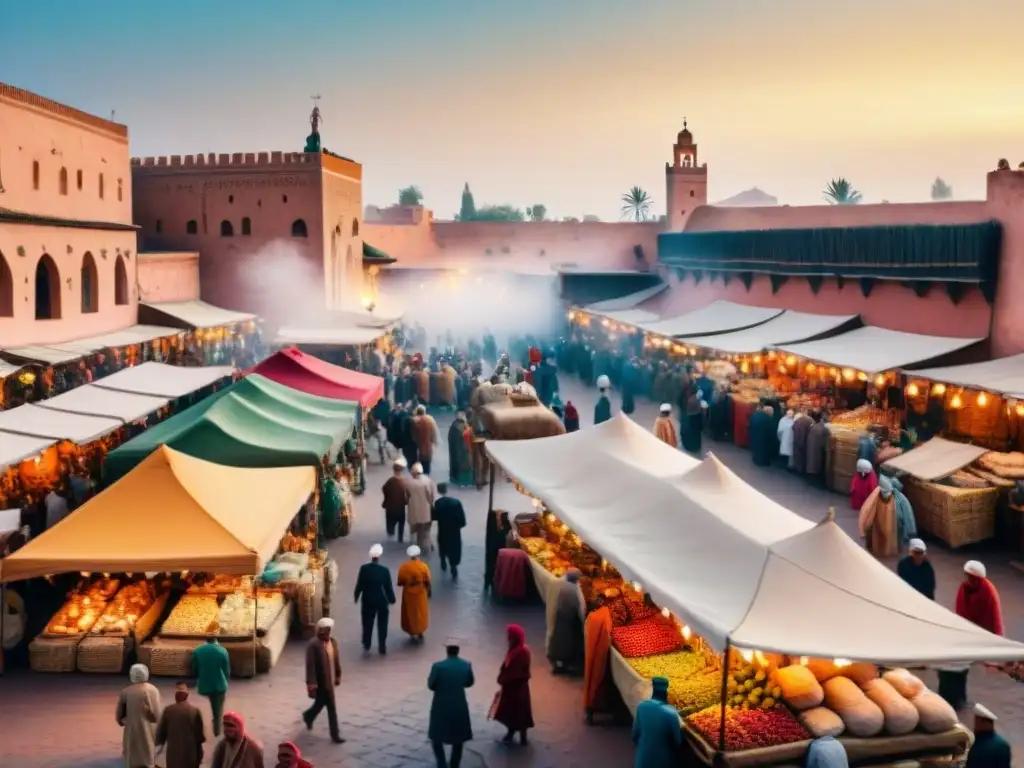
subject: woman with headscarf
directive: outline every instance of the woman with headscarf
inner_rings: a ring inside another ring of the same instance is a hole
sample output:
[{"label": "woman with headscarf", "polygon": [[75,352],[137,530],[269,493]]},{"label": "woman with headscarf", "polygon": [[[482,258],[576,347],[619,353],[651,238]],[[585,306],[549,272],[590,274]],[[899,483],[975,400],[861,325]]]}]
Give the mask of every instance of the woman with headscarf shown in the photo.
[{"label": "woman with headscarf", "polygon": [[[455,419],[449,429],[448,435],[449,471],[450,483],[468,488],[474,484],[473,470],[469,446],[467,442],[467,436],[468,424],[464,415],[461,411],[456,414]],[[470,441],[472,436],[470,432]]]},{"label": "woman with headscarf", "polygon": [[314,768],[313,764],[303,759],[301,751],[293,742],[284,742],[279,745],[276,768]]},{"label": "woman with headscarf", "polygon": [[551,601],[553,615],[549,618],[551,629],[547,644],[547,655],[555,673],[578,669],[584,654],[584,643],[578,582],[582,574],[578,569],[570,567],[559,584],[555,600]]},{"label": "woman with headscarf", "polygon": [[861,506],[859,517],[859,527],[861,535],[865,540],[866,548],[877,558],[893,557],[899,553],[899,544],[897,530],[896,502],[892,485],[889,478],[883,475],[879,480],[878,484]]},{"label": "woman with headscarf", "polygon": [[149,668],[142,664],[134,664],[130,669],[129,675],[131,684],[122,690],[118,699],[116,711],[116,721],[123,729],[122,746],[125,768],[155,768],[156,732],[161,712],[160,696],[158,690],[149,681]]},{"label": "woman with headscarf", "polygon": [[238,713],[230,712],[224,715],[223,722],[224,737],[215,748],[210,768],[264,768],[262,745],[246,733],[244,719]]},{"label": "woman with headscarf", "polygon": [[911,503],[904,493],[902,484],[897,478],[889,478],[893,490],[896,506],[897,540],[900,550],[904,549],[917,536],[916,521]]},{"label": "woman with headscarf", "polygon": [[850,497],[850,503],[851,509],[860,510],[870,495],[878,486],[878,479],[870,461],[865,459],[857,459],[856,470],[851,480]]},{"label": "woman with headscarf", "polygon": [[529,681],[531,676],[531,653],[526,644],[525,631],[518,624],[509,624],[507,628],[508,650],[500,669],[497,681],[500,687],[497,704],[493,718],[507,728],[507,732],[501,741],[510,745],[518,732],[522,746],[527,743],[527,730],[534,727]]},{"label": "woman with headscarf", "polygon": [[422,642],[429,625],[429,600],[432,594],[431,581],[431,574],[428,566],[420,560],[421,548],[415,544],[407,549],[408,560],[399,569],[397,575],[397,585],[402,588],[401,615],[401,627],[411,638]]},{"label": "woman with headscarf", "polygon": [[574,432],[579,430],[580,424],[579,415],[577,409],[569,399],[565,404],[563,422],[567,432]]}]

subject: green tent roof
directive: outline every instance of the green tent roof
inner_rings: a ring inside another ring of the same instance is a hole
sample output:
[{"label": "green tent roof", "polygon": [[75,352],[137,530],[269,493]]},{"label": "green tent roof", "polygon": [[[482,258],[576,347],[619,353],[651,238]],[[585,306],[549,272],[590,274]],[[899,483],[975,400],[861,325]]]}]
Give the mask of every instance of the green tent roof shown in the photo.
[{"label": "green tent roof", "polygon": [[363,254],[363,261],[368,263],[385,264],[397,263],[397,259],[378,249],[364,241],[362,246]]},{"label": "green tent roof", "polygon": [[106,483],[114,482],[132,469],[161,445],[166,445],[192,456],[229,466],[257,468],[305,465],[318,465],[324,455],[337,449],[351,433],[356,417],[356,405],[298,392],[256,374],[252,374],[219,393],[153,427],[108,454],[105,459],[104,476]]}]

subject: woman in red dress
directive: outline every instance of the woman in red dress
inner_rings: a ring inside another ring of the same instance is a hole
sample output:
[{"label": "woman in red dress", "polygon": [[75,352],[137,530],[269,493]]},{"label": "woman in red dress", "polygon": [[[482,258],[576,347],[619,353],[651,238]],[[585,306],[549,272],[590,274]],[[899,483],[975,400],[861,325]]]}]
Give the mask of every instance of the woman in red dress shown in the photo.
[{"label": "woman in red dress", "polygon": [[507,744],[511,744],[517,731],[522,745],[527,744],[527,729],[534,727],[530,690],[529,686],[531,661],[531,653],[526,644],[525,631],[518,624],[510,624],[507,628],[509,649],[500,670],[497,682],[501,686],[498,703],[494,719],[508,729],[502,741]]}]

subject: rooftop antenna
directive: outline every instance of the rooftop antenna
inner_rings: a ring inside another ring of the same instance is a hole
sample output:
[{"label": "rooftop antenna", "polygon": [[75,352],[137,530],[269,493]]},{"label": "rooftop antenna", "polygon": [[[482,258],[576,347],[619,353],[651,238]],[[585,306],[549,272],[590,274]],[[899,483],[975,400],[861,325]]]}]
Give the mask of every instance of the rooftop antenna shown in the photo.
[{"label": "rooftop antenna", "polygon": [[111,115],[110,120],[111,122],[115,122],[116,112],[116,110],[111,110]]}]

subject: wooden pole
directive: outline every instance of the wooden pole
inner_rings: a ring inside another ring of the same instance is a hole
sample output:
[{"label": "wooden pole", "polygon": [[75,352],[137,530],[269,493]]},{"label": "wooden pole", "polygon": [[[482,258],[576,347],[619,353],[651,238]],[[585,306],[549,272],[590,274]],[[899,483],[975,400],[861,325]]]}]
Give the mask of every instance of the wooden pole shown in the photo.
[{"label": "wooden pole", "polygon": [[496,467],[493,461],[488,458],[489,468],[489,487],[488,510],[489,515],[494,513],[494,498],[496,478]]},{"label": "wooden pole", "polygon": [[721,717],[719,737],[719,752],[724,753],[725,749],[726,725],[727,694],[727,682],[728,678],[731,646],[731,640],[727,638],[723,654],[721,693]]}]

